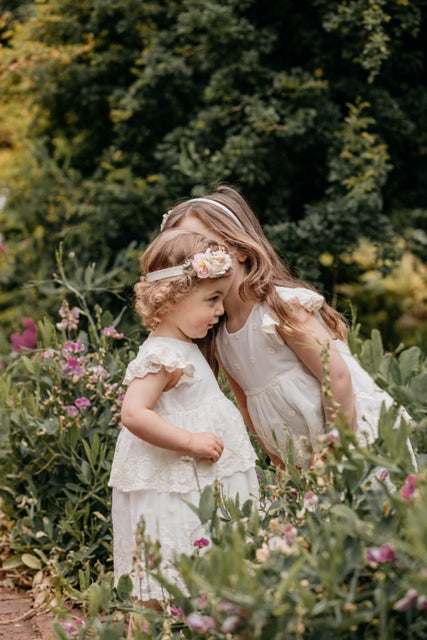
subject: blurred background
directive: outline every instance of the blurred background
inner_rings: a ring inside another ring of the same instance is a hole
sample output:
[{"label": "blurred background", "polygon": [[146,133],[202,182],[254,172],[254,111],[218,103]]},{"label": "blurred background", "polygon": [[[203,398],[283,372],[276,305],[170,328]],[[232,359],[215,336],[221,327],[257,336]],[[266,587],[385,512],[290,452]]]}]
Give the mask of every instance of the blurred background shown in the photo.
[{"label": "blurred background", "polygon": [[40,0],[34,1],[2,0],[0,10],[0,352],[9,352],[11,336],[28,323],[56,313],[64,296],[64,278],[92,304],[110,310],[130,334],[138,323],[131,309],[132,286],[138,275],[138,255],[158,230],[162,214],[181,198],[203,194],[222,181],[236,186],[250,202],[271,241],[296,274],[317,286],[331,303],[350,316],[352,307],[364,336],[379,327],[386,349],[394,350],[399,344],[424,346],[427,335],[427,147],[426,0],[356,0],[351,3],[326,0],[262,2],[258,0]]}]

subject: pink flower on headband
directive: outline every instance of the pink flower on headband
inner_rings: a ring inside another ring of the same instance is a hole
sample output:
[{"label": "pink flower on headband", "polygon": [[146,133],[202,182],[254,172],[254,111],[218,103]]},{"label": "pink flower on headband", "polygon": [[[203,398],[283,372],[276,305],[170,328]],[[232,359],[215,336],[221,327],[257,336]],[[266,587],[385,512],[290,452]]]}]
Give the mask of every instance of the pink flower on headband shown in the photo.
[{"label": "pink flower on headband", "polygon": [[223,276],[230,268],[232,263],[231,258],[228,253],[221,249],[214,251],[207,249],[206,253],[199,253],[195,255],[191,263],[191,265],[198,278],[214,278]]}]

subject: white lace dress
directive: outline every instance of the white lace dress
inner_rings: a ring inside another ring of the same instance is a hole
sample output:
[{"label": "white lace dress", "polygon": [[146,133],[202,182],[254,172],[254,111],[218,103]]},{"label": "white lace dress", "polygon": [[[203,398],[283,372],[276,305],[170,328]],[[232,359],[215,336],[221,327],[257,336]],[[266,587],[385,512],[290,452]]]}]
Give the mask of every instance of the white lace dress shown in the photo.
[{"label": "white lace dress", "polygon": [[225,494],[231,497],[239,494],[240,502],[258,497],[258,482],[255,469],[256,456],[240,413],[233,403],[222,393],[213,373],[196,345],[172,338],[150,337],[140,347],[137,357],[128,366],[124,381],[129,384],[133,378],[157,372],[164,366],[169,372],[179,369],[184,372],[175,387],[161,394],[154,410],[175,425],[192,432],[210,431],[224,440],[224,452],[215,465],[203,460],[183,459],[182,454],[150,445],[122,427],[118,437],[109,483],[113,490],[112,506],[114,571],[116,582],[123,573],[130,573],[134,586],[134,595],[143,600],[162,599],[166,596],[157,582],[144,571],[134,569],[135,532],[140,515],[145,517],[146,531],[153,540],[160,540],[163,560],[163,571],[172,582],[180,581],[171,565],[175,552],[194,553],[194,540],[206,536],[197,517],[184,500],[198,506],[201,490],[219,479]]},{"label": "white lace dress", "polygon": [[[246,395],[248,411],[256,430],[262,437],[268,450],[277,454],[278,449],[286,455],[288,437],[292,439],[296,454],[315,448],[318,436],[325,432],[325,418],[321,397],[321,387],[319,381],[306,369],[292,349],[286,345],[276,331],[278,323],[265,305],[259,304],[254,306],[244,326],[237,332],[229,333],[224,322],[217,333],[217,348],[223,367],[240,386]],[[340,340],[333,340],[351,374],[355,405],[358,437],[362,444],[371,443],[378,435],[378,421],[382,403],[389,407],[393,402],[389,394],[379,388],[350,352],[348,346]],[[299,304],[308,311],[313,313],[323,323],[319,310],[324,300],[320,294],[305,288],[277,287],[280,297],[287,302]],[[409,415],[403,412],[408,420]]]}]

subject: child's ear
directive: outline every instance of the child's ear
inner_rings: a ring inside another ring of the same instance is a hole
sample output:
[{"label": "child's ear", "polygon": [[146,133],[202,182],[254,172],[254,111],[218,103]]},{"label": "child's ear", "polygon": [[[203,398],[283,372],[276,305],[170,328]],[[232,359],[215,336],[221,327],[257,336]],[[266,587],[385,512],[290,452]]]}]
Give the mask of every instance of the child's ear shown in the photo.
[{"label": "child's ear", "polygon": [[236,255],[238,262],[243,263],[246,261],[247,257],[248,256],[243,253],[239,252]]}]

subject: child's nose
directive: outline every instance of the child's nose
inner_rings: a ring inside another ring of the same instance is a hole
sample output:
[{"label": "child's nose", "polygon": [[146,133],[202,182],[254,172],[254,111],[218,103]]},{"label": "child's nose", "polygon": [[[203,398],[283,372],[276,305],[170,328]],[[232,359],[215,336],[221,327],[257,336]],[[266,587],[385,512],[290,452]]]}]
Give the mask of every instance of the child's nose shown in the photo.
[{"label": "child's nose", "polygon": [[215,314],[218,316],[220,316],[224,314],[224,309],[223,304],[222,302],[218,302],[216,308]]}]

